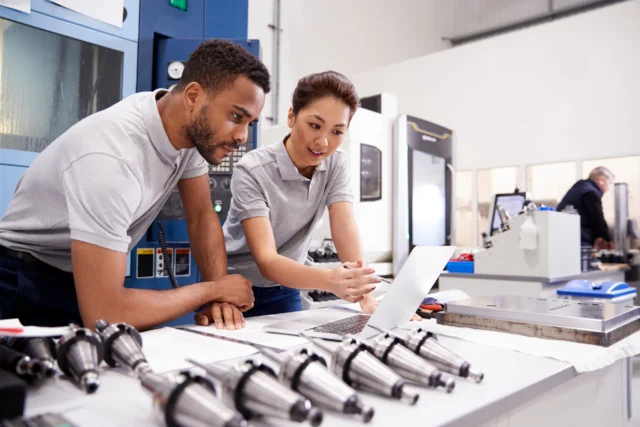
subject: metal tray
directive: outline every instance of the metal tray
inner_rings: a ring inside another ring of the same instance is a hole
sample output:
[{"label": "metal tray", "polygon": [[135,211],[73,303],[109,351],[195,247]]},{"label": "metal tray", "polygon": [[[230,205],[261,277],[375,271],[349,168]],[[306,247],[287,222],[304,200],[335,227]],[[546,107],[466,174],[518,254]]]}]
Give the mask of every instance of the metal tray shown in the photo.
[{"label": "metal tray", "polygon": [[446,303],[446,311],[437,315],[437,321],[441,324],[505,332],[550,339],[556,339],[604,346],[608,346],[640,330],[640,307],[609,303],[512,296],[488,296]]}]

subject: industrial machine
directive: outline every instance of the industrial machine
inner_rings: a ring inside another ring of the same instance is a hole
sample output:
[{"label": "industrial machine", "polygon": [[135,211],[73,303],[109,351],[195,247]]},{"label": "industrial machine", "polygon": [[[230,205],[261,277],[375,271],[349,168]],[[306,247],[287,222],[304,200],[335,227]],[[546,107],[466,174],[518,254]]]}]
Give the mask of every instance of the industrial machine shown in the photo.
[{"label": "industrial machine", "polygon": [[42,150],[71,126],[85,117],[110,106],[136,92],[136,71],[138,42],[139,0],[124,0],[122,28],[104,23],[44,0],[33,0],[31,4],[31,14],[26,14],[4,6],[0,6],[0,54],[4,59],[0,68],[0,86],[4,88],[0,95],[0,108],[4,124],[0,133],[0,216],[4,215],[20,177]]},{"label": "industrial machine", "polygon": [[510,276],[544,277],[549,278],[566,277],[581,274],[580,221],[580,216],[552,211],[533,210],[529,212],[510,219],[508,228],[499,233],[494,234],[491,239],[491,247],[475,254],[475,273]]},{"label": "industrial machine", "polygon": [[[171,89],[179,80],[189,55],[206,39],[219,38],[228,39],[242,46],[255,56],[260,57],[260,44],[258,40],[247,40],[248,4],[244,2],[197,1],[160,3],[152,0],[141,0],[140,38],[137,91],[165,88]],[[135,246],[129,256],[130,265],[125,283],[126,287],[153,289],[169,289],[173,286],[182,286],[202,281],[191,252],[184,213],[177,187],[167,201],[157,219],[144,236]],[[219,165],[209,167],[209,177],[212,203],[222,223],[226,220],[231,198],[230,185],[234,167],[243,155],[257,147],[258,126],[254,125],[250,129],[247,142],[234,154]],[[169,323],[174,324],[193,323],[193,313]]]},{"label": "industrial machine", "polygon": [[[392,120],[381,114],[361,108],[355,114],[350,124],[348,133],[340,149],[348,155],[351,174],[351,191],[354,197],[354,213],[365,253],[365,261],[376,269],[377,273],[382,275],[391,274],[390,266],[392,251],[392,145]],[[321,224],[313,235],[317,247],[326,239],[331,237],[328,211],[324,213]]]},{"label": "industrial machine", "polygon": [[449,129],[431,122],[411,116],[401,115],[395,121],[394,132],[393,169],[394,173],[393,194],[393,274],[397,273],[414,247],[418,245],[431,246],[452,244],[455,210],[453,193],[454,183],[453,152],[453,132]]}]

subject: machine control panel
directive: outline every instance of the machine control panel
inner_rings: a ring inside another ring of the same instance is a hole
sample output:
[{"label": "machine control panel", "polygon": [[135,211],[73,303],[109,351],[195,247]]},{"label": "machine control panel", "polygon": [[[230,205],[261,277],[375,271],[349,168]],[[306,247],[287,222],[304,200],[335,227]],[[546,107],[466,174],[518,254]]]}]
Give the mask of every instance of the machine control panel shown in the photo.
[{"label": "machine control panel", "polygon": [[[209,177],[211,199],[215,210],[223,223],[225,220],[230,206],[231,198],[231,179],[233,171],[235,167],[245,154],[253,149],[253,132],[250,130],[247,143],[240,145],[237,151],[233,153],[222,161],[219,165],[210,165],[208,173]],[[174,190],[159,214],[160,220],[180,220],[185,219],[185,214],[177,188]]]}]

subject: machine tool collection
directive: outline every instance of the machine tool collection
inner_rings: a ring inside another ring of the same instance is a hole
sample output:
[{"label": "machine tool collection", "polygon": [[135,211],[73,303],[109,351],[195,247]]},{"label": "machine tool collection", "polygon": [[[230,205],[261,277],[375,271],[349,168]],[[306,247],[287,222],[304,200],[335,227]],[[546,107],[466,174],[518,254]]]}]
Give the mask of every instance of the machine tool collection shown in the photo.
[{"label": "machine tool collection", "polygon": [[[143,353],[141,336],[135,328],[125,323],[112,324],[100,319],[96,325],[96,332],[73,325],[68,333],[56,341],[51,338],[6,338],[0,342],[0,367],[31,381],[56,376],[56,366],[86,393],[96,393],[100,384],[100,365],[103,360],[111,367],[120,366],[128,368],[152,398],[154,408],[166,426],[203,426],[238,427],[247,425],[247,420],[264,417],[285,420],[317,426],[323,422],[323,410],[358,418],[367,423],[374,419],[375,409],[364,402],[357,390],[364,391],[400,400],[412,406],[419,400],[419,390],[410,384],[433,389],[440,387],[451,393],[456,383],[450,374],[482,381],[483,374],[472,369],[470,364],[441,345],[431,333],[418,329],[411,331],[404,337],[385,331],[366,342],[350,335],[338,343],[305,336],[313,345],[281,352],[255,345],[262,357],[248,359],[234,363],[205,364],[189,359],[194,369],[164,375],[153,372]],[[329,364],[322,355],[330,356]]]}]

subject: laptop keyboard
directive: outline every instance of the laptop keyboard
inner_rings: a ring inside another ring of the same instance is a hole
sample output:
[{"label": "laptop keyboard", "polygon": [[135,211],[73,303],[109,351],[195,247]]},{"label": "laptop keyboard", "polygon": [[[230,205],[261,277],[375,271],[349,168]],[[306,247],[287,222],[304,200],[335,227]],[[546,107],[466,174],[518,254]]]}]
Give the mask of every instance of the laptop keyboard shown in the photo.
[{"label": "laptop keyboard", "polygon": [[342,335],[355,334],[359,333],[363,330],[370,318],[370,315],[357,315],[327,323],[311,329],[309,330],[314,332],[331,333]]}]

